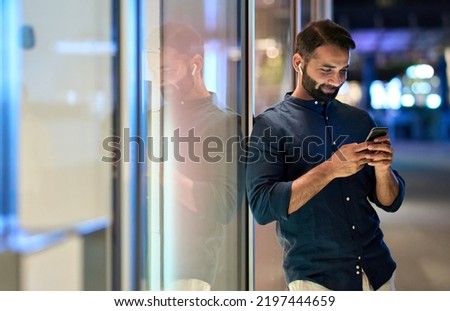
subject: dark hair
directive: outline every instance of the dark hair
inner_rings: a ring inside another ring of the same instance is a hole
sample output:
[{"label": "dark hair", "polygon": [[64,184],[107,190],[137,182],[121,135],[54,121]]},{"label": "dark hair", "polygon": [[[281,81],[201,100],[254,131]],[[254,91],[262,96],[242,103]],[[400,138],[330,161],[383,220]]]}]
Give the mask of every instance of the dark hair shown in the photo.
[{"label": "dark hair", "polygon": [[198,54],[203,56],[204,52],[204,43],[202,38],[199,33],[189,26],[188,25],[176,22],[170,22],[163,25],[160,29],[161,33],[160,32],[162,42],[164,46],[174,48],[178,53],[185,54],[191,56]]},{"label": "dark hair", "polygon": [[295,53],[299,53],[307,62],[311,58],[315,50],[320,46],[329,44],[337,46],[348,50],[353,49],[356,47],[355,43],[350,34],[345,28],[328,19],[326,20],[322,20],[309,23],[302,31],[297,34],[295,46]]}]

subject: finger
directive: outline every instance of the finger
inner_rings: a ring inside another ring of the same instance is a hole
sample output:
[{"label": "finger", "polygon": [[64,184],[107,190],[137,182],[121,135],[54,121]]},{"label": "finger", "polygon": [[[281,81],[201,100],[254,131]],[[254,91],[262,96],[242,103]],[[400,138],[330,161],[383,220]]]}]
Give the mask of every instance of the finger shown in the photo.
[{"label": "finger", "polygon": [[377,161],[392,160],[392,154],[389,149],[388,151],[375,151],[369,152],[366,154],[366,158],[369,159],[371,160],[369,161]]},{"label": "finger", "polygon": [[373,154],[368,157],[370,163],[377,163],[389,165],[392,163],[392,154],[391,154],[387,152],[378,152]]},{"label": "finger", "polygon": [[389,166],[391,165],[391,161],[387,160],[382,160],[380,161],[372,161],[367,163],[367,165],[372,166]]},{"label": "finger", "polygon": [[374,158],[382,160],[387,159],[391,157],[391,155],[389,151],[378,151],[372,154],[373,158]]},{"label": "finger", "polygon": [[355,152],[360,152],[368,149],[368,146],[372,144],[371,142],[364,142],[357,144],[355,147]]},{"label": "finger", "polygon": [[376,143],[368,146],[368,150],[372,151],[373,152],[381,152],[392,153],[392,150],[391,145],[382,143]]},{"label": "finger", "polygon": [[390,144],[391,140],[390,142],[390,137],[386,135],[384,136],[378,137],[373,140],[374,143],[385,143]]}]

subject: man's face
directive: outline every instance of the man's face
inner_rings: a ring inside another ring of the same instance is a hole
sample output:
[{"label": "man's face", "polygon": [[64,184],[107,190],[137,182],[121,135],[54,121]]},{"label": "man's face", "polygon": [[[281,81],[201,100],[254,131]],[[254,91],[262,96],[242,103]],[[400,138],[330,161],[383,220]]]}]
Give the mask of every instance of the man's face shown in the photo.
[{"label": "man's face", "polygon": [[307,66],[305,66],[302,83],[303,88],[307,91],[309,95],[315,99],[322,101],[332,100],[336,97],[339,91],[340,85],[339,87],[335,87],[331,85],[324,84],[320,84],[310,76],[307,72]]},{"label": "man's face", "polygon": [[347,75],[347,71],[349,64],[349,52],[340,48],[335,46],[328,45],[317,48],[316,51],[310,61],[306,63],[302,69],[303,73],[302,80],[302,85],[305,90],[312,98],[323,101],[334,99],[337,95],[342,84],[346,81]]},{"label": "man's face", "polygon": [[160,75],[161,91],[164,98],[169,99],[181,100],[194,88],[194,82],[192,76],[189,72],[189,62],[186,56],[181,55],[175,50],[169,47],[163,49],[161,56],[161,62]]}]

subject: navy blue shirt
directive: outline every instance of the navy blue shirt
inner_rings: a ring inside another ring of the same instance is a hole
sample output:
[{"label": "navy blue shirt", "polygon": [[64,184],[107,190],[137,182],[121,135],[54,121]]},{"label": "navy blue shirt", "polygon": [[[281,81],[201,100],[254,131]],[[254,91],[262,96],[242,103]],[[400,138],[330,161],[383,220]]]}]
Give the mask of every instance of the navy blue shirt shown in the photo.
[{"label": "navy blue shirt", "polygon": [[391,206],[383,206],[377,199],[375,193],[375,177],[374,168],[367,165],[355,174],[348,177],[335,179],[294,213],[288,215],[292,181],[326,160],[343,144],[363,142],[372,127],[376,124],[367,112],[358,108],[333,100],[323,105],[315,100],[307,101],[298,99],[287,94],[283,101],[256,117],[249,145],[246,176],[247,182],[247,194],[253,215],[258,223],[263,224],[275,221],[278,239],[283,249],[285,278],[288,283],[297,280],[307,280],[315,282],[333,290],[362,290],[362,268],[366,274],[372,286],[377,289],[391,278],[396,266],[384,241],[379,218],[372,204],[392,213],[398,210],[403,200],[405,189],[404,180],[394,171],[400,185],[400,193]]}]

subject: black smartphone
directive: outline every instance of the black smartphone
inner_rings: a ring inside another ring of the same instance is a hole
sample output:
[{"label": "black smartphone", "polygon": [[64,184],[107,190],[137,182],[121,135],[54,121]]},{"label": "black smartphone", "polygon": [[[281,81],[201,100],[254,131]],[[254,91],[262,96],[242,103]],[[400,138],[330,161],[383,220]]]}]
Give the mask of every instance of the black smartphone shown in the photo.
[{"label": "black smartphone", "polygon": [[386,127],[373,127],[369,133],[365,141],[373,141],[375,138],[387,135],[388,131],[388,128]]}]

